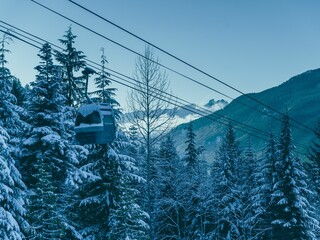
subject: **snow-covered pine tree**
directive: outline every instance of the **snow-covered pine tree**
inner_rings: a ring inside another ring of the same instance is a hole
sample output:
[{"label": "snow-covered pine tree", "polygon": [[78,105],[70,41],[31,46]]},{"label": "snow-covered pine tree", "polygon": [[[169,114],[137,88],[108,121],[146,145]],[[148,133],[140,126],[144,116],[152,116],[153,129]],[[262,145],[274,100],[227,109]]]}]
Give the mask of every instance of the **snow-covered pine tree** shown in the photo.
[{"label": "snow-covered pine tree", "polygon": [[275,164],[277,159],[277,152],[276,148],[277,144],[272,133],[269,138],[269,139],[265,147],[264,154],[259,161],[258,170],[256,174],[256,179],[257,185],[252,195],[254,202],[255,208],[255,212],[259,217],[259,221],[257,225],[257,230],[259,235],[264,239],[273,239],[272,224],[272,215],[270,210],[271,202],[271,197],[273,186],[275,182],[276,170]]},{"label": "snow-covered pine tree", "polygon": [[1,102],[0,117],[3,121],[3,126],[10,136],[10,137],[17,136],[19,132],[22,123],[19,118],[19,112],[22,110],[16,105],[17,101],[16,97],[12,94],[13,82],[17,79],[11,74],[10,70],[6,67],[7,61],[5,55],[10,52],[6,47],[11,39],[7,34],[4,34],[1,40],[0,45],[1,43],[0,50],[0,76]]},{"label": "snow-covered pine tree", "polygon": [[311,167],[312,171],[313,180],[314,186],[318,196],[320,196],[320,118],[317,123],[317,125],[314,132],[315,134],[316,139],[313,141],[313,145],[311,147],[310,152],[308,157],[309,157]]},{"label": "snow-covered pine tree", "polygon": [[215,183],[213,187],[214,188],[216,203],[218,204],[216,207],[218,216],[218,221],[216,225],[216,229],[211,233],[212,238],[234,239],[235,237],[239,237],[239,229],[237,225],[236,211],[239,207],[239,188],[238,184],[239,180],[239,175],[238,168],[241,157],[241,151],[239,143],[236,139],[232,125],[229,123],[226,134],[217,152],[214,162],[214,167],[211,174]]},{"label": "snow-covered pine tree", "polygon": [[185,165],[183,169],[184,173],[182,177],[189,180],[183,182],[182,185],[183,192],[182,197],[182,203],[184,210],[185,215],[184,218],[184,223],[185,237],[191,239],[195,239],[203,237],[205,233],[201,231],[206,228],[201,224],[205,224],[204,220],[206,216],[202,210],[203,202],[206,200],[201,196],[200,191],[202,185],[207,179],[207,167],[204,160],[202,159],[201,155],[203,151],[203,147],[197,147],[195,142],[196,134],[194,133],[193,126],[192,122],[190,122],[187,127],[186,139],[185,143],[187,144],[185,151],[185,155],[184,159]]},{"label": "snow-covered pine tree", "polygon": [[15,96],[17,101],[16,102],[18,106],[23,107],[24,102],[26,98],[26,92],[25,88],[21,85],[21,83],[19,79],[15,78],[12,83],[12,88],[11,93]]},{"label": "snow-covered pine tree", "polygon": [[218,194],[217,190],[220,189],[218,181],[222,180],[220,178],[221,164],[215,158],[210,166],[210,174],[207,180],[200,190],[201,195],[206,197],[204,204],[205,209],[208,213],[206,219],[206,238],[202,239],[219,239],[218,222],[219,224],[219,215],[220,211],[218,206],[219,206],[221,199],[217,198],[222,194]]},{"label": "snow-covered pine tree", "polygon": [[[317,194],[314,194],[311,201],[315,202],[316,212],[316,216],[320,216],[320,119],[319,119],[316,126],[314,131],[315,137],[310,148],[310,150],[308,156],[309,161],[304,162],[305,171],[308,172],[309,177],[308,182],[308,184],[311,188]],[[320,238],[320,232],[317,232],[317,237]]]},{"label": "snow-covered pine tree", "polygon": [[[131,145],[131,146],[128,150],[128,155],[138,160],[139,157],[140,159],[143,152],[142,150],[141,152],[141,141],[139,137],[138,128],[133,125],[131,125],[128,130],[127,134],[128,134],[129,141]],[[138,166],[139,168],[139,162],[141,165],[141,161],[139,161]]]},{"label": "snow-covered pine tree", "polygon": [[199,152],[196,146],[195,139],[196,135],[193,130],[193,126],[192,122],[190,122],[187,127],[186,130],[186,139],[185,144],[187,144],[187,146],[185,150],[185,155],[186,155],[185,159],[186,165],[187,167],[193,169],[198,167],[198,156]]},{"label": "snow-covered pine tree", "polygon": [[63,95],[63,86],[61,80],[61,68],[53,64],[51,45],[45,43],[39,52],[40,62],[35,68],[38,72],[35,81],[31,83],[31,89],[28,95],[26,106],[28,113],[27,123],[31,126],[26,133],[21,148],[21,161],[24,179],[27,186],[31,192],[28,217],[29,217],[32,231],[29,239],[67,239],[67,233],[70,229],[64,210],[67,206],[64,205],[69,193],[65,191],[65,182],[68,176],[69,171],[73,164],[77,155],[67,139],[69,135],[66,133],[68,126],[66,118],[69,114],[65,105],[66,99]]},{"label": "snow-covered pine tree", "polygon": [[119,118],[120,112],[118,109],[120,105],[115,98],[116,93],[114,93],[118,90],[115,88],[111,88],[110,86],[111,84],[110,75],[111,74],[106,71],[106,64],[108,63],[107,59],[105,55],[104,48],[101,48],[102,53],[101,58],[101,69],[96,78],[94,79],[95,81],[96,88],[97,90],[89,94],[98,96],[98,101],[110,104],[113,108],[117,119]]},{"label": "snow-covered pine tree", "polygon": [[255,201],[255,193],[257,178],[257,158],[251,145],[251,141],[249,141],[248,145],[243,154],[243,156],[238,164],[239,178],[237,183],[239,191],[238,196],[239,204],[236,209],[236,213],[235,217],[237,221],[237,226],[239,230],[239,235],[245,239],[252,239],[261,232],[257,228],[260,217],[260,213],[257,211]]},{"label": "snow-covered pine tree", "polygon": [[[106,65],[108,62],[106,57],[105,54],[104,48],[101,48],[102,53],[101,56],[101,70],[95,80],[96,87],[99,88],[91,94],[95,94],[99,97],[99,101],[106,102],[107,102],[113,105],[116,104],[118,107],[119,103],[114,99],[116,89],[107,87],[111,84],[110,75],[111,74],[106,71]],[[112,101],[111,103],[111,100],[115,102],[113,103]]]},{"label": "snow-covered pine tree", "polygon": [[114,207],[111,208],[110,212],[109,225],[110,229],[109,240],[116,239],[139,240],[148,239],[148,235],[149,225],[146,223],[149,217],[146,212],[144,212],[138,203],[138,199],[139,193],[136,186],[145,182],[145,180],[138,175],[139,171],[136,167],[136,160],[126,155],[126,150],[130,144],[124,135],[120,134],[118,143],[116,142],[114,149],[110,149],[108,153],[110,160],[122,169],[121,173],[117,167],[113,166],[113,176],[115,176],[113,184],[115,189],[118,189],[118,197],[115,196]]},{"label": "snow-covered pine tree", "polygon": [[147,218],[147,214],[143,212],[137,202],[137,186],[142,179],[136,174],[137,170],[135,166],[134,159],[121,152],[127,152],[128,142],[121,135],[113,147],[107,145],[91,146],[87,163],[80,168],[83,170],[91,173],[83,182],[79,189],[79,194],[82,198],[78,206],[79,212],[82,236],[86,239],[100,240],[105,239],[125,239],[129,240],[140,239],[146,239],[148,227],[146,223]]},{"label": "snow-covered pine tree", "polygon": [[[135,159],[129,156],[132,152],[133,147],[122,132],[118,132],[118,136],[112,145],[94,145],[88,146],[89,153],[88,158],[80,162],[80,168],[76,172],[79,186],[76,194],[79,198],[77,204],[73,206],[77,211],[76,221],[79,227],[82,237],[86,239],[99,239],[103,240],[108,239],[122,239],[131,240],[146,239],[146,233],[148,229],[146,222],[148,218],[147,214],[142,210],[137,202],[138,185],[145,180],[139,177],[138,170],[135,163]],[[114,97],[116,89],[110,87],[111,82],[105,67],[107,61],[103,51],[101,59],[102,67],[95,80],[97,91],[92,93],[98,96],[97,101],[111,104],[115,111],[116,119],[120,116],[119,104]]]},{"label": "snow-covered pine tree", "polygon": [[5,47],[10,39],[6,34],[1,38],[0,57],[0,183],[0,232],[0,236],[4,239],[23,239],[25,230],[28,225],[25,219],[25,204],[26,188],[21,178],[20,173],[16,167],[16,164],[12,154],[13,150],[13,147],[10,143],[10,137],[16,137],[19,131],[20,121],[17,111],[17,106],[13,103],[17,102],[13,94],[12,96],[12,82],[15,78],[11,75],[10,71],[6,66],[5,54],[10,51]]},{"label": "snow-covered pine tree", "polygon": [[0,183],[1,181],[0,190],[0,236],[4,239],[24,239],[24,231],[27,226],[27,222],[25,220],[25,203],[24,198],[26,195],[25,191],[26,189],[24,184],[21,179],[21,176],[19,172],[15,167],[15,163],[10,153],[8,145],[9,140],[9,136],[2,126],[1,121],[0,122]]},{"label": "snow-covered pine tree", "polygon": [[210,179],[208,175],[208,167],[206,162],[203,162],[202,169],[202,174],[198,177],[200,177],[199,180],[200,184],[198,188],[197,194],[198,202],[196,210],[197,225],[197,229],[195,232],[195,239],[211,239],[209,234],[213,231],[214,221],[213,214],[215,210],[212,212],[213,209],[210,209],[209,206],[211,203],[212,197],[212,193],[209,189],[211,188],[211,184]]},{"label": "snow-covered pine tree", "polygon": [[307,176],[303,171],[300,161],[293,153],[294,149],[294,145],[292,143],[290,124],[288,115],[284,115],[281,133],[278,148],[278,158],[276,164],[277,173],[275,179],[275,183],[273,187],[272,198],[272,207],[273,219],[272,223],[273,227],[273,239],[277,239],[281,240],[288,239],[296,240],[301,239],[316,239],[315,233],[319,228],[319,222],[314,217],[314,207],[309,203],[308,198],[311,192],[308,188],[305,180]]},{"label": "snow-covered pine tree", "polygon": [[68,106],[75,106],[84,101],[83,96],[85,84],[85,78],[83,75],[75,76],[75,74],[85,67],[86,63],[84,59],[85,57],[82,51],[78,51],[74,46],[75,40],[77,36],[72,33],[71,27],[70,26],[63,36],[63,39],[59,39],[60,43],[65,47],[62,52],[56,51],[55,56],[56,54],[56,60],[62,65],[64,74],[63,78],[64,84],[64,88],[63,90],[67,98],[67,102],[66,102]]},{"label": "snow-covered pine tree", "polygon": [[154,214],[155,218],[155,231],[156,239],[183,239],[183,210],[181,206],[181,194],[177,191],[181,190],[179,186],[179,170],[183,167],[178,156],[172,137],[169,135],[161,142],[158,155],[157,168],[157,176],[155,181],[157,186],[155,201],[155,210]]}]

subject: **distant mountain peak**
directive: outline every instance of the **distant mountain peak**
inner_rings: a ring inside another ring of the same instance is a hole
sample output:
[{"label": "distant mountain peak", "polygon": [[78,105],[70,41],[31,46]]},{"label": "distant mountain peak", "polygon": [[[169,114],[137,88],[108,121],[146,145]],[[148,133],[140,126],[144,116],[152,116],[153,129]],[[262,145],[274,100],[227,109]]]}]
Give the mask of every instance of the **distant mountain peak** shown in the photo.
[{"label": "distant mountain peak", "polygon": [[205,108],[209,108],[209,109],[216,105],[218,105],[223,108],[229,103],[223,99],[215,101],[217,100],[213,99],[210,99],[204,106]]}]

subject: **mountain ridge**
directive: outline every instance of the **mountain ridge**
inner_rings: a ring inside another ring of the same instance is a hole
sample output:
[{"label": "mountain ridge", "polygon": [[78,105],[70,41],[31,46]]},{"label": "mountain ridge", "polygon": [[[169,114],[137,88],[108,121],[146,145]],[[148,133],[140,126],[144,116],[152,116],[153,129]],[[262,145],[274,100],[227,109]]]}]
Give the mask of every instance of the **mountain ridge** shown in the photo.
[{"label": "mountain ridge", "polygon": [[[277,137],[280,131],[281,121],[274,119],[282,119],[281,115],[247,97],[249,96],[273,108],[282,113],[288,113],[291,118],[302,123],[313,130],[320,115],[320,69],[316,69],[307,71],[293,77],[279,85],[265,90],[258,93],[250,93],[238,97],[221,110],[217,111],[218,114],[259,129],[268,133],[273,132]],[[206,151],[206,158],[212,159],[221,139],[224,135],[226,126],[217,123],[207,118],[203,117],[193,121],[195,133],[197,134],[197,144],[205,147]],[[299,152],[306,153],[306,147],[310,146],[314,135],[310,130],[308,130],[292,121],[293,127],[292,128],[293,140]],[[236,130],[242,127],[237,124],[234,125],[237,137],[244,148],[249,140],[259,152],[263,151],[265,143],[254,137]],[[185,129],[186,125],[182,124],[175,128],[172,132],[177,144],[177,149],[181,154],[184,150]],[[208,117],[215,119],[215,112]],[[226,125],[229,121],[224,121]],[[244,105],[251,106],[249,108]],[[252,110],[253,107],[257,111]],[[305,147],[300,146],[305,144]],[[269,137],[263,136],[267,139]]]}]

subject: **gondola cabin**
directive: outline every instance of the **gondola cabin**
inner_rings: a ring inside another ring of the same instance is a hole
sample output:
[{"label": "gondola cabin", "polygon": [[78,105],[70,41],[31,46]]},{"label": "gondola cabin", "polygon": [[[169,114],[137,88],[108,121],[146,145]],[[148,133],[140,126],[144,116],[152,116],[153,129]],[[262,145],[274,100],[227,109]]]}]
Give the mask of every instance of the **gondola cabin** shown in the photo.
[{"label": "gondola cabin", "polygon": [[115,121],[114,114],[113,110],[110,104],[102,103],[92,103],[80,107],[78,110],[75,125],[76,140],[79,144],[83,145],[88,144],[107,144],[111,143],[115,139],[116,133]]}]

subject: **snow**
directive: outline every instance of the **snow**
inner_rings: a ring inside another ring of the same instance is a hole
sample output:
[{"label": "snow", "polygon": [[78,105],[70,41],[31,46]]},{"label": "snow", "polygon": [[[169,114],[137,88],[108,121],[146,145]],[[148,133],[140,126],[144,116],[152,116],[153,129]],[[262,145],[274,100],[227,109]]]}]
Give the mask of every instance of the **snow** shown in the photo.
[{"label": "snow", "polygon": [[1,239],[18,239],[16,240],[22,239],[22,238],[19,233],[20,233],[20,228],[17,222],[14,218],[11,213],[7,211],[2,207],[0,209],[0,222],[2,227],[5,228],[5,231],[1,231],[1,233],[6,235],[7,236],[2,236],[3,238]]},{"label": "snow", "polygon": [[96,196],[88,197],[82,200],[79,205],[82,206],[90,205],[91,204],[95,203],[100,204],[102,200],[101,197],[102,199],[102,197],[98,195]]},{"label": "snow", "polygon": [[0,143],[2,148],[7,148],[7,144],[6,143],[8,142],[9,138],[9,136],[7,132],[1,127],[0,128]]},{"label": "snow", "polygon": [[84,128],[86,128],[90,126],[91,127],[99,127],[103,126],[103,123],[90,124],[86,123],[80,123],[80,125],[75,127],[75,129]]},{"label": "snow", "polygon": [[27,146],[31,146],[38,142],[38,139],[33,136],[29,138],[27,138],[27,139],[23,141],[23,145]]},{"label": "snow", "polygon": [[84,117],[85,117],[94,112],[95,111],[99,112],[100,110],[100,109],[99,105],[92,103],[93,104],[88,104],[80,107],[78,110],[79,113]]},{"label": "snow", "polygon": [[47,135],[41,138],[42,141],[48,143],[53,144],[61,140],[61,137],[55,134],[50,134],[48,135]]}]

